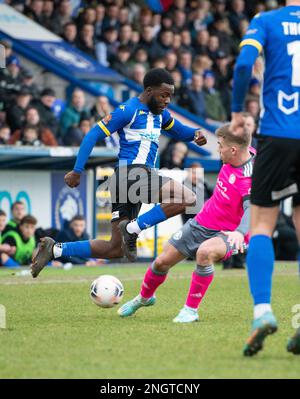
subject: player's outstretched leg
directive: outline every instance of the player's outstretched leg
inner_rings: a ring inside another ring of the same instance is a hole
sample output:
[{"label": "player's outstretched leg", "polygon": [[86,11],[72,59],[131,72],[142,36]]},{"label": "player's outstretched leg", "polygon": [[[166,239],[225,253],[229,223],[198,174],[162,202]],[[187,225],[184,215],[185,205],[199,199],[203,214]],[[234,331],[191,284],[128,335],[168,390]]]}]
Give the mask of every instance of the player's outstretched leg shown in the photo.
[{"label": "player's outstretched leg", "polygon": [[277,321],[275,317],[272,312],[266,312],[260,317],[255,319],[252,324],[252,330],[250,336],[247,341],[245,346],[243,352],[245,356],[253,356],[258,352],[263,349],[263,343],[266,337],[276,332],[278,328],[277,325]]},{"label": "player's outstretched leg", "polygon": [[291,338],[290,339],[287,346],[287,351],[292,353],[296,355],[300,355],[300,328],[298,328],[298,329],[293,337]]},{"label": "player's outstretched leg", "polygon": [[36,278],[42,269],[53,259],[54,259],[53,252],[53,248],[55,244],[55,242],[52,238],[48,237],[44,237],[46,238],[41,238],[40,243],[39,243],[37,248],[33,255],[32,259],[31,272],[33,278]]}]

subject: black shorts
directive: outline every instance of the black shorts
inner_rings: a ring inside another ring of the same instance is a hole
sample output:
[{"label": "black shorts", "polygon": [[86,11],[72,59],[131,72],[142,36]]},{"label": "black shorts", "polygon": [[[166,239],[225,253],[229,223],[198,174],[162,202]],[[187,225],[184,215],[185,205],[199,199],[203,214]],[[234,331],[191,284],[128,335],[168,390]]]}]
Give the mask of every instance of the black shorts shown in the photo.
[{"label": "black shorts", "polygon": [[113,222],[125,217],[131,220],[137,217],[143,203],[147,204],[160,202],[160,193],[163,185],[171,179],[162,175],[161,175],[159,171],[140,164],[135,164],[122,167],[116,167],[114,173],[110,179],[109,187],[112,201],[112,222]]},{"label": "black shorts", "polygon": [[269,136],[259,136],[258,141],[257,155],[255,160],[252,179],[251,200],[252,204],[264,207],[272,207],[278,205],[281,200],[293,196],[293,206],[300,206],[300,196],[299,192],[300,186],[300,140],[273,137]]}]

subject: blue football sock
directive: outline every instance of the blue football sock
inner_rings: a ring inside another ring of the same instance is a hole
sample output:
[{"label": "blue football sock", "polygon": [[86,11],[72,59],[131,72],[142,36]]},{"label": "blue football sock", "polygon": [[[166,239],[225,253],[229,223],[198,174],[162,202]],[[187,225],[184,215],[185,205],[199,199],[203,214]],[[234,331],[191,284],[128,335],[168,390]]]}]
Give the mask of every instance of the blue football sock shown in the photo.
[{"label": "blue football sock", "polygon": [[90,241],[86,240],[87,241],[78,241],[74,242],[62,243],[62,255],[60,256],[69,257],[74,256],[78,256],[86,258],[90,258],[91,256],[91,248]]},{"label": "blue football sock", "polygon": [[20,264],[13,259],[9,257],[5,263],[4,262],[3,266],[8,267],[20,267]]},{"label": "blue football sock", "polygon": [[137,223],[141,230],[143,230],[159,223],[166,220],[167,218],[161,206],[162,205],[156,205],[149,211],[143,214],[136,219]]},{"label": "blue football sock", "polygon": [[251,238],[248,251],[247,260],[247,268],[250,287],[251,292],[255,305],[264,303],[265,304],[271,303],[272,276],[273,272],[275,258],[273,244],[271,238],[265,235],[256,235]]}]

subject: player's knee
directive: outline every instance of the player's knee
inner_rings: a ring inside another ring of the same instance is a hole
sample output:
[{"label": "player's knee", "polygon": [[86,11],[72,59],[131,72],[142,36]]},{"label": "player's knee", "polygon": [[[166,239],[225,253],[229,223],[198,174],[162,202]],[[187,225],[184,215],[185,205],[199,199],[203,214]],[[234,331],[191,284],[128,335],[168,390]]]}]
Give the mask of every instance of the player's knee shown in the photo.
[{"label": "player's knee", "polygon": [[155,270],[156,270],[163,273],[163,272],[167,272],[170,269],[171,265],[167,257],[163,254],[162,253],[155,261],[154,266]]},{"label": "player's knee", "polygon": [[197,264],[199,265],[203,265],[205,266],[212,263],[212,253],[210,249],[208,248],[202,248],[200,247],[197,252],[196,258],[197,260]]}]

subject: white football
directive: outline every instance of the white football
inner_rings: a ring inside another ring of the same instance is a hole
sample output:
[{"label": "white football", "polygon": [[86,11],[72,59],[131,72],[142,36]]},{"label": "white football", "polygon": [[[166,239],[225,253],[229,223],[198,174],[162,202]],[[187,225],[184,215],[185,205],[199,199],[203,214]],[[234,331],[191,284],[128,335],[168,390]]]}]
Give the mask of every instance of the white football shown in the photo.
[{"label": "white football", "polygon": [[90,292],[90,296],[93,302],[98,306],[105,308],[110,308],[120,303],[122,299],[124,293],[124,289],[122,284],[116,277],[109,275],[103,275],[94,280],[91,285]]}]

